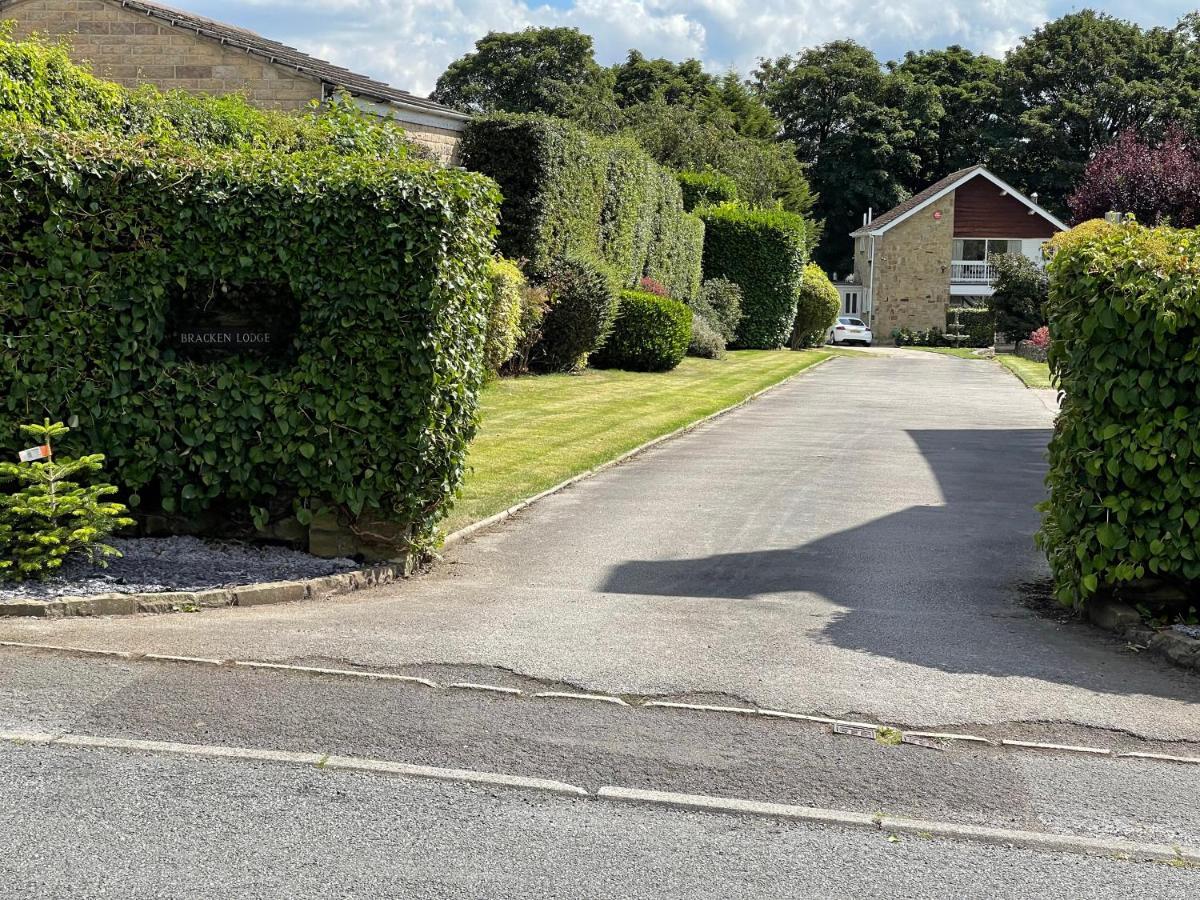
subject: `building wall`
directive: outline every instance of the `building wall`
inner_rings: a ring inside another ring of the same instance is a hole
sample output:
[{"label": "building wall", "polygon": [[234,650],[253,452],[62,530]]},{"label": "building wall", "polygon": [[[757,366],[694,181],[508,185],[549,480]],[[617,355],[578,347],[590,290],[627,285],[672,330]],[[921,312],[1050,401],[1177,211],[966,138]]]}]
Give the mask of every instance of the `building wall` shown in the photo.
[{"label": "building wall", "polygon": [[0,18],[15,20],[14,35],[22,38],[34,32],[69,39],[74,61],[89,63],[97,76],[132,88],[148,82],[165,90],[178,89],[196,93],[220,94],[243,91],[255,105],[284,110],[305,109],[311,100],[321,98],[322,88],[318,80],[282,68],[257,57],[104,0],[20,0],[0,12]]},{"label": "building wall", "polygon": [[[935,327],[944,331],[950,295],[950,262],[955,224],[955,192],[951,192],[875,238],[872,328],[876,340],[882,343],[892,343],[892,330],[905,327],[915,330],[924,330]],[[864,275],[870,285],[871,273]]]},{"label": "building wall", "polygon": [[986,178],[978,175],[955,190],[954,237],[1048,239],[1056,232],[1055,226],[1041,215],[1031,214],[1029,208],[1012,196],[1003,195],[1000,188]]},{"label": "building wall", "polygon": [[[19,38],[35,33],[68,39],[74,61],[89,64],[97,76],[132,88],[149,82],[164,90],[178,89],[195,93],[220,94],[240,92],[259,107],[288,111],[305,109],[324,94],[321,81],[206,37],[105,0],[17,0],[0,8],[0,20],[14,20],[14,35]],[[462,125],[446,119],[447,128],[406,120],[403,111],[389,104],[366,103],[372,110],[396,119],[413,140],[429,149],[443,164],[457,164]]]}]

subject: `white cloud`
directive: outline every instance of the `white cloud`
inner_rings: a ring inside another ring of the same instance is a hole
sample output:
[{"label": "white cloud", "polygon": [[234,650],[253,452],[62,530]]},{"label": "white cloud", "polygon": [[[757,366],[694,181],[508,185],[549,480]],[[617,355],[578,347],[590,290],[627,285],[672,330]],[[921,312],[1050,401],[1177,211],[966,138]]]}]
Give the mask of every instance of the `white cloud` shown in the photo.
[{"label": "white cloud", "polygon": [[[900,57],[905,49],[924,49],[957,43],[999,56],[1034,27],[1068,10],[1065,0],[971,0],[934,6],[925,0],[601,0],[551,0],[550,4],[515,0],[277,0],[177,0],[199,13],[250,27],[339,64],[415,92],[427,93],[447,64],[472,48],[474,41],[490,30],[515,30],[531,25],[570,25],[595,37],[598,58],[604,63],[619,61],[634,46],[647,55],[680,59],[697,56],[715,71],[734,66],[745,74],[758,58],[790,53],[834,39],[850,37],[874,49],[882,60]],[[1187,2],[1145,0],[1137,7],[1129,0],[1123,0],[1113,12],[1151,24],[1172,24],[1188,7]]]}]

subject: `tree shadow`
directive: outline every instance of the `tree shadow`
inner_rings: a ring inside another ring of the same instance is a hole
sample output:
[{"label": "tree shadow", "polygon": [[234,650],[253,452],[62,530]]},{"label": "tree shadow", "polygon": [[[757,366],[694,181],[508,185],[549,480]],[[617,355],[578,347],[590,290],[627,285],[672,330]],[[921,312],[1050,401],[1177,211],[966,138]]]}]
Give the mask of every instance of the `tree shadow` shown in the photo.
[{"label": "tree shadow", "polygon": [[[1080,627],[1059,627],[1019,604],[1019,585],[1047,576],[1045,561],[1032,543],[1040,519],[1034,507],[1044,496],[1045,454],[1049,429],[990,430],[917,430],[908,432],[937,480],[945,501],[941,506],[915,506],[784,549],[725,553],[691,559],[627,561],[611,568],[601,589],[608,593],[687,598],[811,603],[816,594],[836,607],[815,639],[837,646],[949,672],[1029,677],[1112,693],[1143,693],[1194,701],[1200,692],[1200,682],[1182,672],[1168,671],[1162,664],[1120,653],[1114,642]],[[850,481],[834,490],[854,491]]]}]

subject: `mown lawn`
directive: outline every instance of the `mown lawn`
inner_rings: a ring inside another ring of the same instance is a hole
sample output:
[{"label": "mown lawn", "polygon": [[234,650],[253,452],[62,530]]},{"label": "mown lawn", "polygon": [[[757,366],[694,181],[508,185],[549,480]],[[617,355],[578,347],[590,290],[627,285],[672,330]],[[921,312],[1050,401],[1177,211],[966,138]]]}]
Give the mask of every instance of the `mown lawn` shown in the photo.
[{"label": "mown lawn", "polygon": [[501,511],[530,496],[614,458],[643,443],[731,405],[836,353],[830,350],[784,351],[734,351],[721,361],[686,358],[678,368],[668,373],[636,373],[613,370],[589,370],[583,375],[556,375],[497,380],[483,391],[481,429],[468,455],[469,470],[460,499],[443,527],[446,534]]},{"label": "mown lawn", "polygon": [[1012,354],[997,354],[996,359],[1013,373],[1030,388],[1041,389],[1054,388],[1050,375],[1047,363],[1034,361]]}]

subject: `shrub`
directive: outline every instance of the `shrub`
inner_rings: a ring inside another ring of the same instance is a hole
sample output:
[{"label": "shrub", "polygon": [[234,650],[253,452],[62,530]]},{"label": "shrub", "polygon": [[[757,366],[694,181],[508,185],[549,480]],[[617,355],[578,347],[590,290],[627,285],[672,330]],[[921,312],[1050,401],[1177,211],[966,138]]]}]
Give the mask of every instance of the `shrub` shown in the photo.
[{"label": "shrub", "polygon": [[497,180],[504,195],[498,248],[508,257],[529,259],[531,274],[542,277],[557,257],[588,258],[608,266],[621,286],[632,287],[646,274],[661,282],[673,297],[692,298],[699,285],[703,227],[698,219],[684,211],[681,191],[673,175],[650,158],[632,139],[599,136],[573,124],[541,115],[499,114],[475,119],[465,132],[462,148],[464,164]]},{"label": "shrub", "polygon": [[1049,366],[1064,396],[1050,447],[1049,499],[1042,505],[1043,523],[1038,539],[1047,554],[1061,601],[1081,606],[1097,593],[1146,578],[1194,586],[1200,577],[1200,376],[1195,360],[1200,350],[1200,232],[1129,225],[1093,227],[1062,242],[1049,264]]},{"label": "shrub", "polygon": [[571,372],[583,367],[589,355],[598,349],[608,336],[617,312],[617,297],[607,272],[599,265],[586,259],[567,257],[552,262],[544,285],[549,301],[549,308],[542,325],[540,340],[533,349],[531,368],[543,372]]},{"label": "shrub", "polygon": [[645,275],[640,281],[637,288],[641,291],[663,297],[669,297],[670,295],[666,288],[659,282],[655,279]]},{"label": "shrub", "polygon": [[693,316],[689,307],[678,301],[641,291],[625,291],[621,294],[618,312],[611,334],[595,358],[595,364],[600,367],[650,372],[663,372],[675,368],[686,355],[692,335]]},{"label": "shrub", "polygon": [[1050,340],[1048,326],[1043,326],[1031,332],[1028,338],[1028,342],[1040,348],[1045,348],[1049,346]]},{"label": "shrub", "polygon": [[841,298],[834,284],[816,264],[810,263],[804,267],[802,282],[797,297],[797,309],[790,341],[791,349],[798,350],[823,344],[829,329],[834,324],[841,309]]},{"label": "shrub", "polygon": [[991,309],[983,307],[952,307],[947,310],[946,335],[960,334],[965,336],[965,340],[946,341],[957,346],[977,348],[990,347],[995,343],[995,316]]},{"label": "shrub", "polygon": [[[994,292],[989,301],[989,306],[994,316],[993,329],[1001,332],[1013,339],[1045,324],[1045,309],[1048,293],[1048,283],[1045,269],[1021,254],[1000,254],[990,258],[995,272]],[[988,345],[992,343],[994,337],[988,337]]]},{"label": "shrub", "polygon": [[[351,517],[385,517],[419,541],[430,533],[461,479],[467,445],[473,434],[486,328],[487,270],[499,201],[494,185],[475,174],[406,161],[270,151],[171,156],[114,138],[60,136],[19,128],[0,131],[0,333],[10,337],[0,360],[0,451],[11,448],[3,437],[31,415],[77,415],[84,444],[104,449],[130,507],[256,523],[330,508]],[[191,354],[182,326],[268,333],[268,353]]]},{"label": "shrub", "polygon": [[896,346],[947,346],[948,344],[942,331],[935,327],[925,330],[918,329],[914,330],[906,326],[892,330],[891,336]]},{"label": "shrub", "polygon": [[550,299],[544,287],[524,283],[520,291],[520,316],[514,352],[502,369],[505,374],[514,375],[528,374],[532,353],[542,336],[542,326],[550,305]]},{"label": "shrub", "polygon": [[715,329],[704,316],[694,312],[692,320],[692,332],[687,351],[688,355],[702,358],[715,359],[721,358],[725,355],[726,347],[726,341],[722,334]]},{"label": "shrub", "polygon": [[691,304],[695,313],[705,319],[708,326],[718,332],[722,339],[722,348],[735,339],[738,325],[742,317],[742,293],[737,284],[729,279],[719,277],[705,281],[702,285],[697,299]]},{"label": "shrub", "polygon": [[101,453],[74,459],[53,453],[53,442],[70,431],[62,422],[52,424],[47,418],[43,425],[24,425],[20,430],[50,452],[44,462],[14,463],[0,461],[0,482],[15,481],[21,486],[15,493],[0,496],[0,576],[18,580],[46,577],[56,571],[71,554],[80,554],[103,566],[105,557],[120,556],[118,550],[102,542],[116,529],[133,524],[122,504],[101,499],[117,492],[117,488],[107,484],[83,485],[74,479],[76,475],[100,473],[104,457]]},{"label": "shrub", "polygon": [[504,259],[492,259],[488,266],[490,301],[484,349],[484,359],[487,372],[494,374],[498,373],[502,365],[511,358],[516,351],[523,317],[523,292],[526,282],[519,268],[511,261]]},{"label": "shrub", "polygon": [[1102,217],[1109,212],[1127,213],[1148,224],[1169,223],[1178,227],[1194,227],[1200,224],[1200,142],[1179,125],[1166,127],[1159,142],[1146,142],[1132,129],[1125,130],[1109,145],[1100,149],[1086,166],[1082,179],[1067,201],[1076,222]]},{"label": "shrub", "polygon": [[684,207],[689,212],[703,206],[717,205],[738,200],[736,182],[729,176],[715,172],[703,172],[683,171],[676,175],[682,191]]},{"label": "shrub", "polygon": [[773,350],[785,345],[791,333],[796,313],[797,298],[803,275],[805,259],[805,222],[800,216],[778,210],[752,210],[733,207],[710,207],[700,212],[706,226],[703,269],[705,278],[725,277],[738,284],[743,294],[742,311],[735,342],[738,347]]}]

